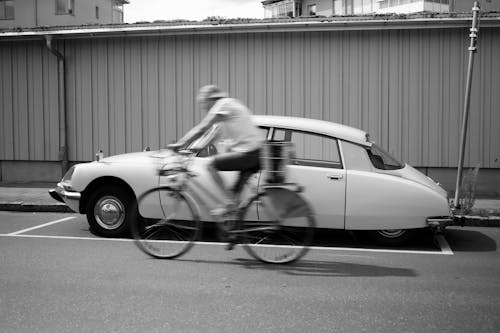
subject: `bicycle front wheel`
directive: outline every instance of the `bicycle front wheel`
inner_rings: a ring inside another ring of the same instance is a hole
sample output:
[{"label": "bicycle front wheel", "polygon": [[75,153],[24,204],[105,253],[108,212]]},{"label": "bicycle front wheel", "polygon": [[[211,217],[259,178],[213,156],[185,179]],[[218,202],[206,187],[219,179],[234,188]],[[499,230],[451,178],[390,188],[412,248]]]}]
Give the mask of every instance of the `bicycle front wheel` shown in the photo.
[{"label": "bicycle front wheel", "polygon": [[146,192],[137,200],[139,205],[147,200],[152,195],[161,195],[166,218],[157,220],[152,220],[138,219],[131,225],[131,232],[135,240],[136,245],[143,251],[152,257],[164,259],[171,259],[182,255],[188,251],[193,245],[199,234],[201,224],[197,210],[195,206],[185,193],[164,187],[160,187]]},{"label": "bicycle front wheel", "polygon": [[263,262],[278,264],[288,263],[298,260],[307,253],[312,242],[316,224],[314,215],[308,203],[296,192],[283,188],[273,188],[260,193],[250,200],[249,204],[241,211],[241,227],[243,235],[243,247],[251,256]]}]

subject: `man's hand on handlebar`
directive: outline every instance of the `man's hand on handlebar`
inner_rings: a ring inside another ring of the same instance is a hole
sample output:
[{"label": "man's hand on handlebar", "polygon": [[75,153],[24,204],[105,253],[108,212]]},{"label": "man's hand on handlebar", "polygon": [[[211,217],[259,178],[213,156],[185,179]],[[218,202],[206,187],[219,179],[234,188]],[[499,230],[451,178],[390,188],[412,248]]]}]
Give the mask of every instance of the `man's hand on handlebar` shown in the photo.
[{"label": "man's hand on handlebar", "polygon": [[171,150],[175,152],[179,152],[180,148],[181,150],[182,144],[174,143],[170,143],[172,144],[167,145],[167,149]]}]

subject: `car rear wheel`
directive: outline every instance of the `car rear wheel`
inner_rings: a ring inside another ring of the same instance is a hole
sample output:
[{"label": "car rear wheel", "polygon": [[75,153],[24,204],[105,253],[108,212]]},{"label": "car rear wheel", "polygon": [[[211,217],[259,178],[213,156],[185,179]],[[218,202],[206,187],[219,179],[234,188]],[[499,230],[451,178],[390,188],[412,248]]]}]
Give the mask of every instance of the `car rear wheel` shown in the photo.
[{"label": "car rear wheel", "polygon": [[138,217],[136,205],[131,205],[134,199],[133,195],[116,186],[104,186],[99,188],[91,195],[87,209],[87,218],[91,231],[99,236],[112,237],[125,236],[129,231],[130,221]]},{"label": "car rear wheel", "polygon": [[403,245],[408,242],[416,236],[417,230],[413,229],[388,229],[384,230],[376,230],[368,232],[370,239],[381,245],[392,246],[396,246]]}]

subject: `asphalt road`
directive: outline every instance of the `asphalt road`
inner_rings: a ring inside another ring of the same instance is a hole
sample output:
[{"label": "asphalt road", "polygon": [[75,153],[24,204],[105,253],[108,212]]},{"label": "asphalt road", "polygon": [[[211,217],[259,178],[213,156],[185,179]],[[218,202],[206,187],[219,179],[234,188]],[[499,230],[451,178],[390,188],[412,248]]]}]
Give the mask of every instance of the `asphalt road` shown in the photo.
[{"label": "asphalt road", "polygon": [[131,241],[102,239],[90,234],[85,220],[81,215],[64,214],[0,212],[0,332],[145,332],[466,332],[500,332],[500,255],[498,247],[500,240],[500,228],[450,228],[444,237],[434,241],[422,240],[422,246],[415,244],[408,248],[387,250],[360,244],[341,233],[333,234],[332,247],[316,247],[300,262],[287,266],[265,265],[252,260],[240,247],[228,253],[221,244],[211,243],[198,244],[184,257],[174,260],[153,260],[137,249]]}]

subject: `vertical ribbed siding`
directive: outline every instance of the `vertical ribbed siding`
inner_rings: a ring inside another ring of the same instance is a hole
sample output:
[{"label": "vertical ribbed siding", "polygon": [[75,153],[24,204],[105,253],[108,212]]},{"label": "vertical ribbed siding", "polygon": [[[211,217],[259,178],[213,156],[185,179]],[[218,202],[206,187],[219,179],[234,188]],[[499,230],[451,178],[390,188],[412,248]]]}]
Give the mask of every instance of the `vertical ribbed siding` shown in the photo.
[{"label": "vertical ribbed siding", "polygon": [[56,160],[58,156],[58,144],[59,138],[57,88],[57,61],[47,52],[42,41],[26,43],[0,43],[0,160]]},{"label": "vertical ribbed siding", "polygon": [[[299,116],[330,120],[361,128],[369,132],[372,138],[397,156],[416,166],[437,167],[453,167],[457,165],[458,147],[468,55],[466,29],[398,30],[325,32],[256,33],[84,39],[69,40],[57,43],[57,48],[64,52],[67,62],[68,135],[70,160],[91,160],[98,147],[111,154],[141,150],[146,146],[158,148],[178,138],[203,117],[195,102],[196,89],[205,84],[215,83],[249,105],[255,113]],[[55,57],[46,51],[42,42],[13,43],[1,43],[0,54],[0,80],[1,113],[0,158],[4,160],[56,160],[58,156],[57,65]],[[500,168],[500,96],[497,92],[500,82],[500,30],[484,28],[481,33],[475,65],[466,164],[472,167],[480,162],[483,168]]]}]

